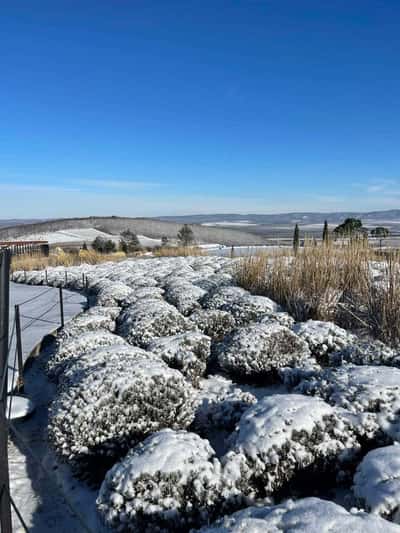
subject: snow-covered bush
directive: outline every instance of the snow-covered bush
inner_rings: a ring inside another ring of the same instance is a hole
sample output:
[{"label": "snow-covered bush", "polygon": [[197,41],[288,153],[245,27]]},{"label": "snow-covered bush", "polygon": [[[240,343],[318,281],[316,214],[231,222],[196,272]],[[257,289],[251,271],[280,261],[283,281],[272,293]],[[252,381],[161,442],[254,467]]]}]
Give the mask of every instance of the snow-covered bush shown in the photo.
[{"label": "snow-covered bush", "polygon": [[86,315],[97,315],[106,316],[110,318],[112,320],[116,320],[121,311],[121,307],[115,306],[116,307],[111,307],[97,306],[97,305],[90,308],[86,311]]},{"label": "snow-covered bush", "polygon": [[99,290],[96,296],[96,304],[103,306],[118,306],[125,305],[129,303],[129,299],[133,294],[133,289],[123,283],[119,282],[109,282]]},{"label": "snow-covered bush", "polygon": [[377,365],[400,366],[400,357],[399,353],[382,342],[378,340],[374,341],[358,341],[345,347],[341,350],[330,354],[329,361],[331,365],[338,365],[343,364],[343,362],[359,365]]},{"label": "snow-covered bush", "polygon": [[153,286],[149,286],[147,287],[143,287],[135,288],[133,294],[129,297],[130,303],[135,303],[143,299],[163,299],[164,290],[162,288]]},{"label": "snow-covered bush", "polygon": [[199,301],[207,292],[199,287],[192,284],[184,279],[174,278],[165,285],[165,298],[168,302],[176,307],[182,314],[186,316],[196,309],[200,307]]},{"label": "snow-covered bush", "polygon": [[343,408],[352,413],[366,413],[370,414],[359,419],[358,432],[364,431],[367,437],[376,439],[383,443],[389,439],[400,440],[400,369],[382,366],[358,366],[346,365],[335,369],[327,369],[304,378],[294,390],[303,394],[317,395],[323,398],[332,405]]},{"label": "snow-covered bush", "polygon": [[168,337],[160,337],[155,339],[149,343],[147,349],[158,355],[171,367],[180,370],[184,376],[191,380],[193,384],[197,384],[200,378],[205,372],[210,352],[211,339],[207,336],[198,332],[188,332]]},{"label": "snow-covered bush", "polygon": [[274,312],[265,316],[258,320],[259,323],[264,324],[269,324],[274,322],[278,322],[280,324],[289,328],[292,328],[295,322],[293,318],[288,313],[284,312]]},{"label": "snow-covered bush", "polygon": [[179,371],[169,368],[164,362],[150,359],[140,359],[131,364],[127,360],[115,358],[110,365],[106,365],[106,371],[89,373],[75,386],[62,392],[52,406],[49,427],[49,436],[58,453],[78,471],[93,476],[103,471],[131,447],[151,433],[167,427],[174,429],[183,429],[189,426],[194,416],[193,400],[195,393]]},{"label": "snow-covered bush", "polygon": [[107,330],[113,332],[116,326],[115,320],[106,315],[100,315],[81,313],[68,322],[60,332],[58,338],[59,340],[63,339],[76,337],[87,332],[99,330]]},{"label": "snow-covered bush", "polygon": [[234,286],[221,286],[223,287],[218,287],[205,295],[201,302],[202,306],[206,309],[210,309],[225,310],[230,311],[232,304],[236,302],[241,300],[244,296],[250,294],[246,290],[240,287]]},{"label": "snow-covered bush", "polygon": [[98,508],[106,524],[119,531],[134,531],[146,533],[180,531],[186,531],[190,528],[202,525],[213,519],[229,489],[225,484],[221,472],[221,466],[208,442],[195,434],[184,431],[173,431],[166,429],[152,435],[130,451],[126,457],[109,471],[101,487],[97,501]]},{"label": "snow-covered bush", "polygon": [[196,405],[195,418],[193,423],[193,427],[195,431],[205,436],[211,431],[218,429],[232,431],[246,409],[247,409],[257,401],[254,395],[248,392],[245,392],[235,385],[229,380],[221,376],[214,375],[200,381],[200,390],[196,400]]},{"label": "snow-covered bush", "polygon": [[295,333],[307,342],[313,355],[321,361],[328,353],[340,350],[347,346],[356,342],[356,337],[338,326],[331,322],[318,321],[314,320],[309,320],[306,322],[296,323],[292,328]]},{"label": "snow-covered bush", "polygon": [[235,327],[236,323],[232,315],[226,311],[216,310],[199,309],[190,315],[189,318],[195,325],[198,329],[215,341],[219,341],[223,339],[225,335],[231,332]]},{"label": "snow-covered bush", "polygon": [[295,500],[288,500],[280,505],[251,507],[224,517],[213,524],[198,531],[202,533],[343,533],[347,532],[356,533],[399,533],[399,527],[379,517],[356,510],[348,511],[336,503],[312,497]]},{"label": "snow-covered bush", "polygon": [[309,355],[308,345],[288,328],[277,323],[263,324],[255,323],[235,330],[224,338],[218,349],[218,362],[223,370],[242,379],[246,378],[259,379],[276,377],[277,370],[283,367],[301,365]]},{"label": "snow-covered bush", "polygon": [[193,281],[193,284],[203,289],[208,292],[214,291],[218,288],[223,286],[234,285],[233,275],[225,272],[218,272],[207,277],[202,277],[199,279]]},{"label": "snow-covered bush", "polygon": [[294,390],[303,394],[318,395],[332,405],[343,407],[354,413],[361,412],[378,412],[388,410],[392,411],[393,407],[400,398],[400,369],[382,366],[358,366],[347,365],[337,368],[327,369],[304,378]]},{"label": "snow-covered bush", "polygon": [[249,293],[245,290],[241,288],[233,286],[223,286],[206,295],[202,300],[203,307],[207,309],[216,309],[226,311],[232,314],[238,326],[247,324],[250,322],[260,320],[266,316],[280,311],[279,306],[269,298],[262,296],[256,296]]},{"label": "snow-covered bush", "polygon": [[321,472],[339,462],[345,462],[352,459],[359,446],[351,426],[346,419],[341,418],[332,407],[321,399],[294,394],[283,394],[265,397],[244,412],[231,438],[231,449],[221,460],[228,475],[236,480],[237,486],[251,497],[261,497],[271,494],[280,488],[298,472],[309,466]]},{"label": "snow-covered bush", "polygon": [[58,377],[60,388],[66,388],[78,385],[83,378],[92,373],[109,372],[113,366],[130,368],[140,360],[160,360],[159,356],[135,346],[125,343],[102,347],[84,354],[80,357],[67,360],[64,366],[63,371]]},{"label": "snow-covered bush", "polygon": [[56,378],[63,370],[65,364],[84,355],[84,354],[101,347],[117,344],[126,345],[126,341],[119,336],[112,333],[106,330],[97,330],[84,333],[76,337],[70,337],[63,340],[56,346],[54,356],[48,361],[47,368],[48,375],[52,378]]},{"label": "snow-covered bush", "polygon": [[400,525],[400,445],[397,444],[372,450],[366,455],[359,465],[355,474],[353,490],[355,495],[362,505],[366,507],[371,512],[392,520]]},{"label": "snow-covered bush", "polygon": [[118,332],[130,343],[145,347],[156,337],[170,336],[190,330],[194,328],[193,324],[188,320],[173,306],[164,301],[157,299],[147,299],[141,300],[125,309],[118,318]]}]

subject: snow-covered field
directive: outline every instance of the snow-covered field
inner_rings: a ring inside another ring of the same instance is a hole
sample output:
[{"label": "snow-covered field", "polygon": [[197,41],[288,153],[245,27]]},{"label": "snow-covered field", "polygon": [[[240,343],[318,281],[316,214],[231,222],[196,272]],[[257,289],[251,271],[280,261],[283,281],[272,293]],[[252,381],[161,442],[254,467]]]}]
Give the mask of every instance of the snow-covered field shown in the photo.
[{"label": "snow-covered field", "polygon": [[[326,322],[297,323],[269,298],[252,295],[236,285],[233,275],[234,258],[209,257],[140,259],[68,268],[67,288],[82,289],[84,274],[87,278],[92,308],[70,322],[36,373],[49,397],[49,414],[36,422],[49,435],[49,443],[42,444],[42,453],[58,472],[57,477],[91,528],[125,532],[187,532],[200,529],[204,532],[389,532],[400,531],[400,445],[400,359],[396,352],[383,344],[358,338],[355,334]],[[47,269],[48,284],[58,286],[66,284],[63,267]],[[36,285],[45,283],[44,272],[28,272],[26,282]],[[25,282],[23,272],[12,275],[15,282]],[[58,516],[60,525],[71,518]],[[28,423],[35,425],[35,414]]]},{"label": "snow-covered field", "polygon": [[[81,244],[85,243],[90,244],[98,237],[114,241],[117,245],[122,237],[119,235],[114,235],[92,228],[72,228],[72,229],[23,235],[13,240],[17,240],[21,241],[28,240],[40,240],[47,241],[50,245],[63,244]],[[142,235],[138,235],[138,238],[141,245],[147,247],[161,246],[161,239],[155,239]]]}]

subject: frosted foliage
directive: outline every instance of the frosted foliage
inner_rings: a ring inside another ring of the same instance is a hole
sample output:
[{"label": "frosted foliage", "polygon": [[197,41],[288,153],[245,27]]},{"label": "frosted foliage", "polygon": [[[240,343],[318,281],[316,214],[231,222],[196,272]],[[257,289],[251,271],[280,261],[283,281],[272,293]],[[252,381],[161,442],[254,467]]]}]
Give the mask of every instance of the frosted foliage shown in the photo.
[{"label": "frosted foliage", "polygon": [[52,407],[49,428],[49,436],[58,453],[79,471],[86,469],[90,474],[90,459],[104,457],[109,461],[119,457],[132,446],[149,434],[162,428],[169,427],[175,429],[186,428],[192,421],[194,414],[193,399],[195,395],[191,387],[177,370],[171,369],[161,361],[146,359],[136,360],[134,364],[128,364],[121,358],[120,363],[116,361],[108,367],[105,372],[93,372],[84,377],[78,385],[63,392],[54,403]]},{"label": "frosted foliage", "polygon": [[361,505],[365,506],[371,512],[393,520],[400,525],[400,444],[374,449],[366,455],[359,465],[355,474],[353,490]]},{"label": "frosted foliage", "polygon": [[189,316],[190,319],[200,331],[209,336],[216,341],[222,340],[224,336],[232,331],[235,327],[236,322],[233,316],[228,311],[214,310],[207,310],[201,309],[196,311]]},{"label": "frosted foliage", "polygon": [[179,310],[185,316],[191,313],[195,309],[200,307],[199,301],[206,293],[204,290],[185,280],[178,279],[174,279],[165,285],[165,299]]},{"label": "frosted foliage", "polygon": [[350,512],[336,503],[311,497],[294,501],[289,500],[279,505],[268,507],[251,507],[227,516],[210,526],[200,529],[201,533],[343,533],[347,532],[356,533],[399,533],[399,527],[379,517],[355,510]]},{"label": "frosted foliage", "polygon": [[149,342],[148,349],[158,355],[172,368],[176,368],[182,372],[184,376],[191,380],[194,384],[198,383],[199,378],[203,375],[206,369],[207,361],[210,355],[210,347],[211,341],[209,337],[199,332],[189,332],[169,337],[161,337]]},{"label": "frosted foliage", "polygon": [[266,494],[271,494],[294,476],[296,472],[312,465],[316,469],[329,468],[339,460],[346,461],[352,458],[359,446],[351,426],[346,419],[340,417],[331,406],[320,399],[293,394],[284,394],[265,397],[244,412],[231,438],[230,450],[223,459],[226,470],[245,492],[255,497],[264,495],[259,493],[262,486]]},{"label": "frosted foliage", "polygon": [[192,527],[197,527],[208,522],[220,508],[224,496],[228,497],[229,489],[221,474],[221,466],[208,442],[195,434],[184,431],[172,431],[167,429],[151,435],[143,443],[132,449],[124,459],[109,471],[101,487],[97,501],[98,508],[107,525],[118,531],[164,532],[185,531]]},{"label": "frosted foliage", "polygon": [[296,323],[293,327],[293,331],[299,336],[307,342],[313,355],[319,358],[325,357],[328,353],[339,350],[355,342],[356,338],[355,336],[331,322],[326,322],[320,321],[311,320],[301,323]]},{"label": "frosted foliage", "polygon": [[187,331],[194,328],[193,324],[189,321],[173,306],[164,301],[156,299],[146,299],[133,304],[123,311],[119,317],[118,324],[118,332],[130,343],[145,347],[156,337],[160,337],[174,335]]},{"label": "frosted foliage", "polygon": [[116,325],[115,320],[106,315],[99,315],[83,313],[69,321],[59,334],[58,338],[60,339],[76,337],[87,332],[99,330],[108,330],[112,332],[115,330]]},{"label": "frosted foliage", "polygon": [[229,380],[220,376],[211,376],[206,379],[201,380],[199,393],[196,399],[196,407],[195,418],[193,426],[198,432],[205,435],[214,429],[222,429],[232,431],[244,412],[257,401],[253,394],[245,392],[235,385]]},{"label": "frosted foliage", "polygon": [[218,361],[222,369],[231,374],[242,378],[262,378],[266,376],[274,377],[277,370],[283,367],[300,365],[308,357],[309,353],[307,344],[289,329],[276,323],[268,324],[254,324],[236,329],[226,337],[219,348]]},{"label": "frosted foliage", "polygon": [[126,345],[126,341],[119,336],[112,333],[106,330],[97,330],[81,334],[76,337],[69,337],[61,340],[54,355],[49,361],[47,365],[47,371],[51,377],[56,377],[63,369],[65,364],[95,349],[106,346],[111,346],[115,344]]}]

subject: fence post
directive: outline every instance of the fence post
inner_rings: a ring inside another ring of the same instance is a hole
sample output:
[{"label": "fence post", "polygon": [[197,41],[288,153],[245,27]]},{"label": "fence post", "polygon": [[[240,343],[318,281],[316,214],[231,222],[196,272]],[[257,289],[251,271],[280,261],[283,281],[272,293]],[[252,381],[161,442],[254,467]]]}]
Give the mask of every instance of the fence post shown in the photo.
[{"label": "fence post", "polygon": [[46,285],[48,285],[48,273],[46,268],[45,273],[45,277]]},{"label": "fence post", "polygon": [[8,425],[6,417],[6,406],[8,386],[7,373],[8,362],[9,320],[9,280],[10,262],[11,254],[10,250],[4,250],[0,255],[0,381],[0,468],[0,523],[2,533],[12,533],[11,507],[10,500],[9,475],[8,462]]},{"label": "fence post", "polygon": [[18,391],[22,390],[24,386],[23,369],[23,363],[22,342],[21,329],[20,316],[20,312],[19,305],[15,305],[15,313],[16,341],[17,351],[18,373],[18,378],[17,387]]},{"label": "fence post", "polygon": [[62,287],[59,287],[59,297],[60,309],[60,313],[61,327],[64,327],[64,311],[63,300],[63,296]]},{"label": "fence post", "polygon": [[68,280],[67,277],[67,270],[65,270],[65,287],[67,287]]}]

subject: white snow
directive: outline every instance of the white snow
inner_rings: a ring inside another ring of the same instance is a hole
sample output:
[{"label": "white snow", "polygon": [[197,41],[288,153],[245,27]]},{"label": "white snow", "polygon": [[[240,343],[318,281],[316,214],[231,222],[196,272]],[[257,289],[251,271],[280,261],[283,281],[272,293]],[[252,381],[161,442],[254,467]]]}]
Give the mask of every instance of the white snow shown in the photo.
[{"label": "white snow", "polygon": [[357,471],[354,477],[354,485],[353,490],[355,495],[372,513],[380,515],[387,518],[391,517],[396,523],[400,523],[400,444],[389,446],[376,449],[369,452],[358,466]]},{"label": "white snow", "polygon": [[306,498],[295,501],[291,500],[276,506],[266,506],[252,507],[225,517],[213,525],[200,529],[201,533],[348,533],[398,533],[400,528],[381,518],[356,510],[349,512],[341,506],[334,503],[316,498]]}]

